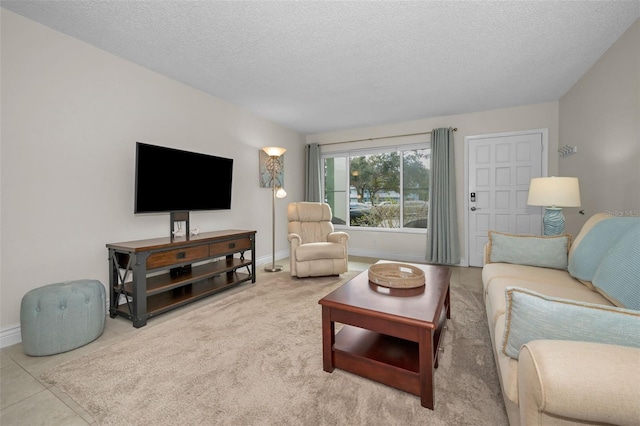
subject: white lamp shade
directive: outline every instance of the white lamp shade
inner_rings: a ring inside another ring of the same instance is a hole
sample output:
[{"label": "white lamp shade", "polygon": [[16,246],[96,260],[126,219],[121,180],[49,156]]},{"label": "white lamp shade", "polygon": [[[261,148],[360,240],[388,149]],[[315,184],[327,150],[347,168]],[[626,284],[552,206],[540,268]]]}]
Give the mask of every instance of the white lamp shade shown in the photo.
[{"label": "white lamp shade", "polygon": [[282,155],[286,150],[285,148],[277,147],[265,147],[261,149],[268,155],[278,157]]},{"label": "white lamp shade", "polygon": [[282,199],[280,198],[285,198],[287,194],[285,190],[281,187],[276,190],[276,197]]},{"label": "white lamp shade", "polygon": [[538,178],[532,178],[530,184],[527,204],[535,206],[570,207],[580,207],[581,203],[578,178],[572,177],[542,177]]}]

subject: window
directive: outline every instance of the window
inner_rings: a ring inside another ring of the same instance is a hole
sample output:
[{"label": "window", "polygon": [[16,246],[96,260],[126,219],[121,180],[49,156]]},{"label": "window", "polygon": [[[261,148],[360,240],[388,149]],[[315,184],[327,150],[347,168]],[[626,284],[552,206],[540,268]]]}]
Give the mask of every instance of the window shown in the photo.
[{"label": "window", "polygon": [[323,188],[325,200],[332,208],[334,224],[355,227],[398,229],[426,229],[429,203],[429,185],[430,149],[427,143],[416,145],[397,146],[372,150],[354,150],[346,152],[323,154],[324,176]]}]

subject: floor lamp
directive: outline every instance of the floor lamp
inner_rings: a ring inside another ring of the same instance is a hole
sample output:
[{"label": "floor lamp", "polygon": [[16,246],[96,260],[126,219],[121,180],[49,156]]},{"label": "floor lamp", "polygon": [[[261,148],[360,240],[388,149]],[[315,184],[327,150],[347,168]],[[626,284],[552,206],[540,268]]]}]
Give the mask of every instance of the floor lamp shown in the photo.
[{"label": "floor lamp", "polygon": [[272,265],[265,267],[265,271],[270,272],[276,272],[281,271],[284,267],[275,264],[275,219],[276,215],[275,208],[276,198],[284,198],[286,195],[286,191],[281,187],[277,187],[276,182],[278,174],[280,174],[283,168],[283,165],[280,157],[283,155],[286,150],[285,148],[275,147],[266,147],[262,150],[268,155],[268,157],[265,163],[265,168],[270,176],[272,187]]},{"label": "floor lamp", "polygon": [[527,203],[528,205],[539,206],[547,206],[543,219],[544,236],[549,236],[564,234],[565,224],[565,219],[562,211],[562,207],[580,207],[581,203],[578,178],[572,177],[542,177],[531,179]]}]

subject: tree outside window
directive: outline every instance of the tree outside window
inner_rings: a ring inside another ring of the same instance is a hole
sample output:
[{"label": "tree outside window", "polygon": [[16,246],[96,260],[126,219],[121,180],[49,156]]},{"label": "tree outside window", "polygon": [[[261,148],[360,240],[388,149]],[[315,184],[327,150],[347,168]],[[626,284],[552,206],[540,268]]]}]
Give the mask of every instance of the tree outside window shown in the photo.
[{"label": "tree outside window", "polygon": [[[333,208],[335,224],[362,227],[385,228],[421,228],[426,229],[428,212],[430,152],[429,147],[407,148],[398,147],[392,150],[370,154],[356,151],[324,158],[325,174],[324,180],[325,200]],[[346,205],[347,198],[349,210],[347,214]]]}]

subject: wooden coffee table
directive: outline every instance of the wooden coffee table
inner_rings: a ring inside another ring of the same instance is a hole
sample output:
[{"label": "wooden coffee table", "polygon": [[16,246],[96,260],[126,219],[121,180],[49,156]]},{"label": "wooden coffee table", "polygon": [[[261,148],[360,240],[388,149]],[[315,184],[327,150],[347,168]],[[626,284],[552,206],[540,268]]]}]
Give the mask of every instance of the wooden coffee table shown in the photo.
[{"label": "wooden coffee table", "polygon": [[[410,264],[425,271],[425,286],[412,289],[392,289],[376,285],[368,280],[368,271],[363,272],[319,301],[322,306],[323,371],[330,372],[338,368],[421,397],[421,406],[434,409],[434,370],[437,366],[447,318],[450,318],[450,268],[445,266]],[[344,324],[341,330],[335,335],[335,322]]]}]

